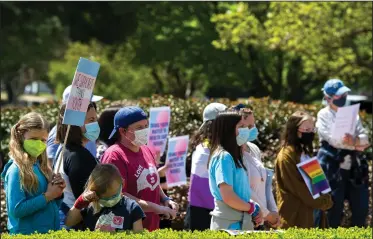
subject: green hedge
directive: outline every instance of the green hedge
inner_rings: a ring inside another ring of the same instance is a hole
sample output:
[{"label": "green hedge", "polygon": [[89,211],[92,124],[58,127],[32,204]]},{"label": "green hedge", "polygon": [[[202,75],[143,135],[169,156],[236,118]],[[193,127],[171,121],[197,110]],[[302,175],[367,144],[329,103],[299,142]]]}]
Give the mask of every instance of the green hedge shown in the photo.
[{"label": "green hedge", "polygon": [[[254,111],[259,131],[259,136],[256,142],[262,151],[263,159],[267,166],[272,168],[277,153],[279,148],[279,137],[281,129],[291,114],[297,110],[306,110],[316,117],[322,105],[304,105],[291,102],[284,102],[267,98],[254,99],[250,98],[240,103],[249,104]],[[202,114],[204,107],[211,101],[203,101],[196,99],[191,99],[185,100],[181,99],[177,99],[171,96],[167,97],[154,96],[150,98],[141,99],[134,101],[126,100],[114,102],[105,101],[98,103],[98,111],[100,112],[107,106],[119,105],[123,106],[136,104],[148,111],[150,107],[165,106],[170,106],[172,110],[171,116],[170,133],[171,136],[187,135],[192,135],[194,131],[198,129],[202,122]],[[44,104],[40,106],[31,108],[1,108],[1,125],[0,129],[1,139],[1,148],[0,153],[3,158],[7,159],[10,128],[16,123],[20,116],[32,111],[36,111],[41,113],[54,125],[58,114],[58,103],[52,104]],[[181,229],[186,205],[188,187],[172,188],[169,193],[181,206],[182,216],[173,222],[173,229]],[[372,116],[361,112],[363,124],[369,131],[370,142],[372,142]],[[348,220],[351,215],[346,206],[343,225],[348,224]],[[219,99],[218,101],[230,106],[238,103],[223,99]],[[371,147],[363,156],[372,160],[372,150]],[[188,174],[190,171],[190,163],[191,149],[188,154],[187,169]],[[373,213],[370,199],[369,216]],[[4,228],[4,219],[0,222]],[[370,225],[371,216],[367,221]],[[315,153],[317,150],[317,146],[315,143]]]},{"label": "green hedge", "polygon": [[21,235],[11,236],[7,234],[2,235],[2,239],[32,239],[30,238],[45,239],[55,238],[62,239],[72,239],[70,238],[79,239],[87,238],[94,239],[118,239],[122,238],[131,239],[140,239],[144,238],[151,239],[192,239],[196,238],[206,239],[235,238],[265,239],[269,238],[288,239],[300,238],[309,239],[318,239],[322,238],[339,239],[372,239],[372,228],[362,229],[364,228],[339,228],[337,229],[331,229],[323,230],[313,229],[309,230],[303,229],[290,229],[283,232],[276,233],[266,232],[258,232],[234,236],[230,236],[228,233],[219,231],[209,231],[209,230],[201,232],[197,231],[193,232],[187,231],[174,231],[166,229],[152,232],[144,232],[139,234],[135,234],[128,232],[116,233],[94,232],[84,231],[86,232],[68,232],[64,230],[63,231],[53,232],[49,234],[36,234],[28,236]]}]

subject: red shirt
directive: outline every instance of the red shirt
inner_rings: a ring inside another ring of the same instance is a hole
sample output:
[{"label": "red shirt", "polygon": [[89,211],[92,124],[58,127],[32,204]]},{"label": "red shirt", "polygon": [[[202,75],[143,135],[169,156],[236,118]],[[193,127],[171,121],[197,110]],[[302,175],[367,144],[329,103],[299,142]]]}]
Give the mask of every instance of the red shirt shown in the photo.
[{"label": "red shirt", "polygon": [[[139,152],[133,152],[119,143],[116,143],[107,149],[102,157],[101,162],[104,164],[113,164],[118,168],[124,181],[122,192],[126,192],[140,199],[160,205],[160,182],[155,161],[155,154],[146,146],[141,146]],[[143,222],[143,227],[151,231],[159,229],[160,216],[151,212],[146,214],[146,218]]]}]

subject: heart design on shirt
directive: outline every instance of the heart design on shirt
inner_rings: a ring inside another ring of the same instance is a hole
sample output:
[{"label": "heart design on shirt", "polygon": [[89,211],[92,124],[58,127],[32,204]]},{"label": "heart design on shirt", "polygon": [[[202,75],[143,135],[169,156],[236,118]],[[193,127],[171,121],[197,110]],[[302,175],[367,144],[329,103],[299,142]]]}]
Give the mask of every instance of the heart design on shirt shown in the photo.
[{"label": "heart design on shirt", "polygon": [[149,173],[146,177],[147,180],[150,185],[154,186],[156,184],[157,180],[157,174],[155,173],[151,173],[150,175]]},{"label": "heart design on shirt", "polygon": [[123,225],[123,217],[117,216],[116,215],[113,219],[113,224],[118,225]]}]

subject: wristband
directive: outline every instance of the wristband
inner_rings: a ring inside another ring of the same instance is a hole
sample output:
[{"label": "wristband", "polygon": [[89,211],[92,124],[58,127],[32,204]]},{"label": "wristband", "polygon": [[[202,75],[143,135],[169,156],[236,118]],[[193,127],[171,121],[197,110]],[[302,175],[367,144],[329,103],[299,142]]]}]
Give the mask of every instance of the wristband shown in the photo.
[{"label": "wristband", "polygon": [[164,197],[166,198],[161,199],[162,204],[163,203],[167,201],[172,200],[168,197]]},{"label": "wristband", "polygon": [[250,211],[249,209],[248,214],[254,216],[252,217],[256,217],[258,214],[260,210],[260,208],[259,204],[251,200],[250,199],[249,205],[250,203]]},{"label": "wristband", "polygon": [[75,201],[74,206],[75,208],[80,210],[84,208],[89,207],[87,206],[91,203],[88,201],[84,200],[84,199],[83,195],[80,195],[78,199]]},{"label": "wristband", "polygon": [[255,208],[254,212],[252,214],[253,217],[255,217],[259,214],[260,208],[259,204],[257,203],[256,202],[254,208]]},{"label": "wristband", "polygon": [[255,210],[255,204],[254,203],[250,201],[251,202],[248,202],[250,206],[250,208],[248,212],[246,212],[250,215],[252,215]]}]

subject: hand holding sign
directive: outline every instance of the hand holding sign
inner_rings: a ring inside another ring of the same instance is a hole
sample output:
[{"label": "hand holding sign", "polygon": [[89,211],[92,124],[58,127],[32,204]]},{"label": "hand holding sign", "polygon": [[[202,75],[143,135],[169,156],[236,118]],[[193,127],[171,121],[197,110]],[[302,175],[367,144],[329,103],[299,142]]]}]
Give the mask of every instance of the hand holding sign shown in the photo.
[{"label": "hand holding sign", "polygon": [[83,126],[89,104],[90,103],[96,79],[100,66],[100,64],[89,60],[84,58],[80,58],[77,67],[72,84],[71,90],[69,96],[67,103],[63,121],[63,124],[68,125],[63,147],[57,162],[56,172],[59,172],[65,148],[65,144],[69,135],[70,127],[72,125],[79,126]]},{"label": "hand holding sign", "polygon": [[305,161],[298,164],[297,165],[298,169],[302,176],[311,194],[314,199],[318,198],[321,194],[325,194],[331,191],[331,189],[329,185],[329,183],[325,175],[323,170],[316,157]]}]

